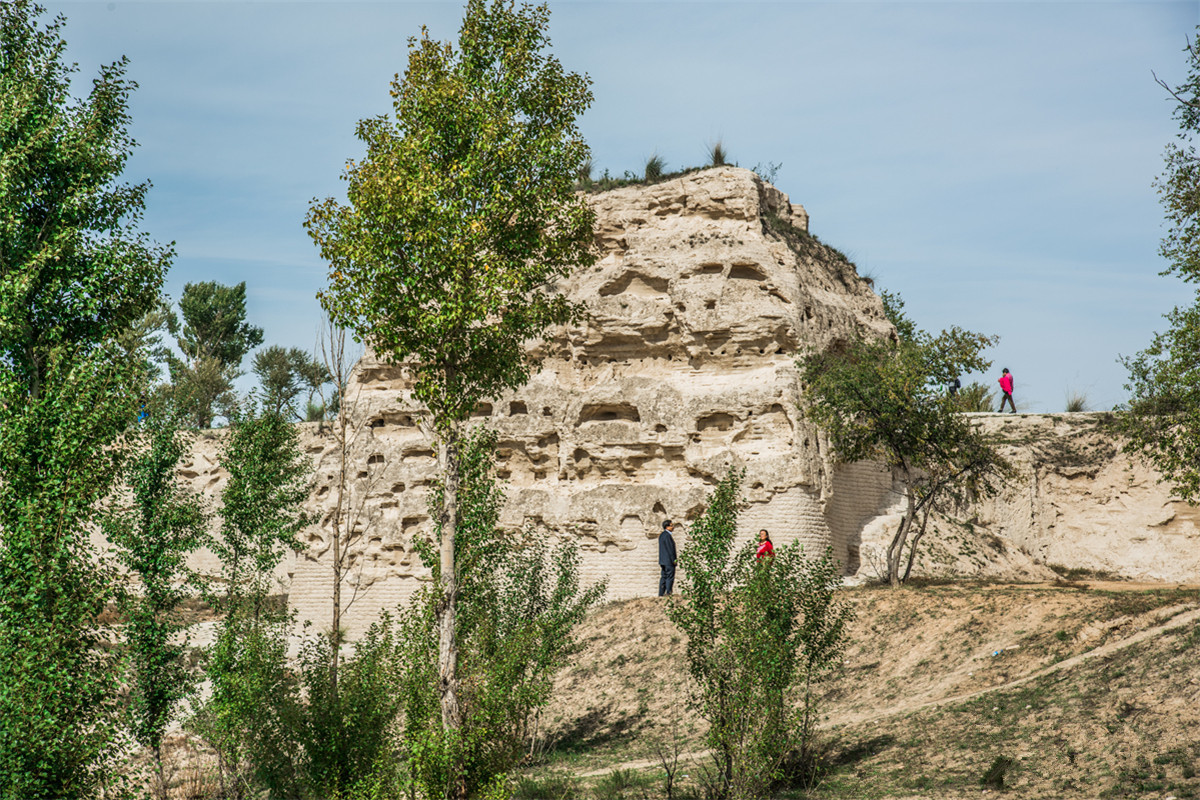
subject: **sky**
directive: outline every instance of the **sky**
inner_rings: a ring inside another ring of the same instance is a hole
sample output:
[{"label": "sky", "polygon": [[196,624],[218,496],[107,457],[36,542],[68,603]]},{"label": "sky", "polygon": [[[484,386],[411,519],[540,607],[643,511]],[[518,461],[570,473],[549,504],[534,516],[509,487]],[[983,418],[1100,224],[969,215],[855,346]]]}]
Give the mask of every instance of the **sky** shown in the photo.
[{"label": "sky", "polygon": [[[598,171],[639,172],[656,152],[672,170],[706,162],[708,146],[719,140],[742,167],[778,165],[775,184],[810,213],[810,231],[847,254],[880,287],[900,293],[918,326],[934,332],[953,324],[1001,337],[984,380],[994,385],[1003,366],[1013,371],[1020,411],[1062,411],[1069,393],[1082,393],[1093,410],[1124,402],[1126,372],[1117,359],[1146,347],[1171,307],[1191,301],[1186,285],[1158,274],[1168,265],[1157,252],[1165,227],[1153,180],[1163,172],[1163,151],[1178,131],[1171,99],[1151,74],[1177,85],[1186,75],[1184,48],[1200,20],[1199,2],[576,2],[550,2],[553,49],[565,68],[591,76],[595,100],[580,122]],[[44,2],[50,13],[66,15],[67,59],[79,63],[76,91],[85,91],[101,65],[128,55],[127,76],[140,85],[131,100],[132,134],[139,144],[126,169],[127,181],[153,181],[142,229],[178,251],[165,290],[175,302],[188,281],[247,282],[249,321],[264,328],[266,343],[312,350],[322,314],[314,295],[325,283],[326,268],[301,224],[313,198],[344,197],[343,164],[364,152],[353,131],[357,120],[390,112],[389,82],[406,67],[408,40],[426,27],[437,40],[457,36],[461,2]]]}]

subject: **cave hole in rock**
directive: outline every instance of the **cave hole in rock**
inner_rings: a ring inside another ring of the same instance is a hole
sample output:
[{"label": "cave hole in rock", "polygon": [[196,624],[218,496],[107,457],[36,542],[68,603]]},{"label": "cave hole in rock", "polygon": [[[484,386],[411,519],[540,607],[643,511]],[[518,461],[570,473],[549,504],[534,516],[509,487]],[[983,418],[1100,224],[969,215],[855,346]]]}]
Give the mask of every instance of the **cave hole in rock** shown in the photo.
[{"label": "cave hole in rock", "polygon": [[518,401],[514,401],[510,403],[509,410],[509,416],[522,415],[527,414],[527,407],[525,403]]},{"label": "cave hole in rock", "polygon": [[357,479],[366,479],[369,475],[367,471],[361,471],[356,475]]},{"label": "cave hole in rock", "polygon": [[668,431],[667,426],[662,424],[657,424],[655,427],[655,432],[660,434]]},{"label": "cave hole in rock", "polygon": [[633,296],[649,297],[668,293],[668,279],[632,272],[627,272],[616,280],[611,282],[600,288],[599,296],[604,297],[627,293]]},{"label": "cave hole in rock", "polygon": [[639,515],[633,514],[627,514],[622,517],[619,524],[620,533],[626,538],[631,539],[644,531],[645,527]]},{"label": "cave hole in rock", "polygon": [[432,450],[425,448],[416,448],[403,453],[402,457],[402,461],[423,459],[434,460],[435,456]]},{"label": "cave hole in rock", "polygon": [[652,513],[656,515],[662,516],[666,516],[666,511],[665,507],[661,501],[656,501],[652,509]]},{"label": "cave hole in rock", "polygon": [[390,491],[393,493],[401,493],[405,491],[405,483],[396,483],[392,485]]},{"label": "cave hole in rock", "polygon": [[413,517],[404,517],[401,522],[401,528],[404,535],[410,537],[415,533],[417,528],[425,521],[430,518],[423,516],[415,516]]},{"label": "cave hole in rock", "polygon": [[640,422],[640,413],[636,407],[627,403],[594,403],[583,406],[578,423],[618,421]]},{"label": "cave hole in rock", "polygon": [[472,411],[472,416],[489,416],[492,414],[493,408],[490,403],[481,403]]},{"label": "cave hole in rock", "polygon": [[729,276],[729,280],[739,280],[766,281],[766,275],[753,266],[746,264],[737,264],[731,270]]},{"label": "cave hole in rock", "polygon": [[697,275],[717,275],[723,273],[724,269],[724,265],[720,263],[715,263],[711,262],[700,265]]},{"label": "cave hole in rock", "polygon": [[710,300],[705,302],[705,308],[708,310],[714,310],[716,307],[716,300]]},{"label": "cave hole in rock", "polygon": [[367,466],[379,464],[383,464],[385,460],[383,455],[379,453],[375,453],[368,457],[367,462]]},{"label": "cave hole in rock", "polygon": [[552,416],[552,412],[550,407],[542,407],[542,416],[547,417]]},{"label": "cave hole in rock", "polygon": [[714,428],[719,431],[729,431],[733,426],[735,419],[732,415],[722,412],[717,412],[712,414],[699,418],[696,425],[696,430],[700,432]]}]

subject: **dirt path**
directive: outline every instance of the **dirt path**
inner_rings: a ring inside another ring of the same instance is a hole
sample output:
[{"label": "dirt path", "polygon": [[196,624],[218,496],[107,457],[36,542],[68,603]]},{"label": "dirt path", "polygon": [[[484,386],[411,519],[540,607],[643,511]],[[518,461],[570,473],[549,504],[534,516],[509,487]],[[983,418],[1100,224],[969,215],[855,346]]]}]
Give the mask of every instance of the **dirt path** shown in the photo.
[{"label": "dirt path", "polygon": [[[1069,670],[1093,659],[1102,658],[1187,625],[1200,623],[1200,610],[1195,603],[1187,603],[1160,609],[1159,614],[1165,620],[1121,639],[1115,640],[1010,681],[974,691],[926,701],[898,705],[881,711],[844,717],[833,723],[823,724],[821,728],[867,723],[924,710],[971,701],[979,697],[1021,686],[1047,676]],[[583,773],[580,777],[600,777],[618,770],[632,769],[642,770],[660,766],[661,762],[655,759],[641,759]],[[1137,584],[1088,582],[1092,588],[1107,590],[1134,590]],[[703,750],[680,754],[679,763],[690,763],[706,759],[711,751]],[[1149,588],[1163,588],[1160,583]]]}]

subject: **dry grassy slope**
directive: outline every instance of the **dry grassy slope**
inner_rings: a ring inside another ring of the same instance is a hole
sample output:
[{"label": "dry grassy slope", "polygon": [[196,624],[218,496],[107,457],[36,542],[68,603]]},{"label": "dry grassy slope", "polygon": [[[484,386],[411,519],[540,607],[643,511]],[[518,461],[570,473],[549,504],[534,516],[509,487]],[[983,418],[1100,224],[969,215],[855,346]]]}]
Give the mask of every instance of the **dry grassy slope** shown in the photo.
[{"label": "dry grassy slope", "polygon": [[[840,797],[902,796],[939,797],[979,796],[981,776],[998,756],[1014,759],[1005,782],[1016,796],[1041,797],[1200,797],[1200,596],[1195,589],[1124,584],[1026,585],[949,584],[890,590],[875,587],[846,590],[857,615],[843,673],[826,686],[826,740],[830,746],[831,771],[815,796]],[[559,675],[554,705],[544,718],[543,731],[551,747],[547,762],[580,774],[611,766],[653,762],[653,743],[679,735],[697,750],[701,726],[686,706],[687,682],[682,639],[666,619],[662,600],[641,599],[609,604],[592,615],[581,630],[583,648],[574,663]]]}]

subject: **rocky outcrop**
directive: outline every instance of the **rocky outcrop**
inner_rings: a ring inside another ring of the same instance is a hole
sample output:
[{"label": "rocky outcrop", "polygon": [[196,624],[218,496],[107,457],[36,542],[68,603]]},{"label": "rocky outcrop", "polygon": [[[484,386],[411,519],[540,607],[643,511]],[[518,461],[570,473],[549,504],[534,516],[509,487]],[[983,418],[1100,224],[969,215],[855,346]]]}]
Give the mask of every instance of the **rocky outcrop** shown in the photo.
[{"label": "rocky outcrop", "polygon": [[[1194,584],[1200,581],[1200,509],[1172,498],[1160,475],[1144,460],[1124,454],[1103,413],[1066,413],[1058,414],[971,414],[976,424],[1001,438],[1003,451],[1017,473],[1001,493],[966,510],[934,519],[921,547],[914,573],[933,576],[1044,579],[1072,571],[1127,579]],[[902,502],[898,502],[864,524],[861,537],[860,579],[874,579],[881,571],[887,542],[903,512]]]},{"label": "rocky outcrop", "polygon": [[[608,579],[611,599],[655,594],[658,580],[656,537],[664,517],[687,523],[697,517],[712,487],[730,466],[746,469],[743,538],[766,526],[777,543],[799,540],[812,552],[831,547],[848,574],[874,578],[881,550],[896,521],[898,493],[887,470],[873,463],[835,465],[819,432],[800,415],[796,356],[809,348],[826,348],[854,334],[893,335],[879,300],[845,257],[809,235],[805,210],[747,170],[720,167],[648,187],[631,187],[595,196],[599,262],[560,286],[589,309],[586,324],[555,331],[541,369],[520,392],[480,405],[473,419],[498,431],[497,472],[508,486],[504,526],[528,527],[580,545],[584,581]],[[980,415],[978,423],[1003,435],[1020,476],[1001,496],[963,514],[938,520],[923,544],[917,573],[1039,579],[1052,575],[1046,565],[1088,568],[1130,577],[1196,582],[1200,576],[1196,509],[1172,501],[1149,468],[1120,455],[1089,415]],[[343,591],[346,629],[354,636],[429,580],[414,544],[433,532],[428,505],[436,469],[435,444],[422,430],[423,410],[412,398],[404,368],[383,363],[368,352],[356,367],[343,407],[352,423],[347,508],[356,532]],[[308,508],[316,521],[307,534],[308,551],[281,567],[278,578],[299,618],[327,628],[331,614],[331,539],[340,459],[332,436],[306,424],[301,437],[316,470]],[[215,495],[224,481],[215,456],[220,436],[207,434],[181,472],[196,488]]]},{"label": "rocky outcrop", "polygon": [[1018,469],[1019,478],[1002,496],[981,504],[975,513],[980,524],[1043,564],[1112,574],[1127,578],[1190,583],[1200,582],[1200,509],[1172,498],[1169,486],[1145,460],[1122,453],[1103,413],[1066,413],[1041,415],[987,415],[979,423],[1003,437],[1008,456]]},{"label": "rocky outcrop", "polygon": [[[474,419],[498,430],[497,473],[509,485],[505,526],[532,526],[549,536],[572,538],[583,550],[583,579],[608,578],[610,598],[652,594],[658,581],[656,536],[665,517],[686,523],[697,517],[709,491],[730,466],[745,468],[749,506],[743,518],[747,536],[766,526],[777,543],[797,539],[816,551],[831,545],[843,561],[855,560],[853,542],[863,518],[873,513],[891,481],[871,466],[833,467],[818,432],[799,415],[796,354],[863,331],[891,334],[879,300],[846,258],[809,235],[805,211],[747,169],[716,168],[647,187],[631,187],[596,195],[598,264],[562,283],[563,292],[588,306],[586,324],[556,331],[540,372],[521,391],[479,406]],[[382,363],[369,352],[358,365],[346,402],[360,435],[355,447],[355,507],[361,507],[364,533],[351,576],[358,593],[349,625],[358,627],[407,597],[425,577],[413,541],[432,532],[428,504],[436,460],[433,442],[421,431],[422,408],[412,399],[403,369]],[[321,597],[328,597],[331,518],[326,505],[322,523],[311,530],[310,551],[297,562],[290,600],[303,615],[323,621]],[[331,450],[317,456],[317,497],[326,496],[337,466]]]}]

